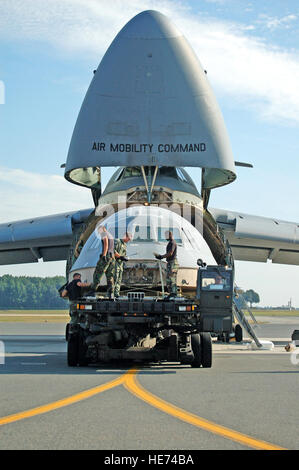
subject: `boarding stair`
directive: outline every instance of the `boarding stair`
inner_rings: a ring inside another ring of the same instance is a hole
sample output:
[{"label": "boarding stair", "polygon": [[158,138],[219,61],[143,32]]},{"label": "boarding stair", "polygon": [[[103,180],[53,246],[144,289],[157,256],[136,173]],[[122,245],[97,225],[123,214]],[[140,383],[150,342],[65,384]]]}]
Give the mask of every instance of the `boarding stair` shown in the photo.
[{"label": "boarding stair", "polygon": [[235,294],[233,304],[233,311],[234,315],[238,321],[246,331],[248,334],[254,341],[257,347],[260,348],[263,346],[259,340],[255,332],[253,327],[248,321],[246,317],[245,312],[247,311],[253,321],[254,326],[258,326],[258,323],[252,311],[249,307],[243,295],[239,293]]}]

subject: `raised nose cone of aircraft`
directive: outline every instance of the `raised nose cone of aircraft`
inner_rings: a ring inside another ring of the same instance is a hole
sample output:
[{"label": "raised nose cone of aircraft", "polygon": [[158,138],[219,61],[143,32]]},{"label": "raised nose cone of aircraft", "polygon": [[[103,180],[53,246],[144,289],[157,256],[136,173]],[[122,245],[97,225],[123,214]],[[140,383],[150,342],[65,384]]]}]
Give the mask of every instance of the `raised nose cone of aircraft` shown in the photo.
[{"label": "raised nose cone of aircraft", "polygon": [[178,167],[196,166],[206,169],[203,181],[206,189],[227,184],[235,179],[234,162],[229,141],[221,113],[205,73],[192,49],[184,37],[165,15],[150,10],[139,14],[126,24],[116,37],[104,56],[95,74],[82,105],[73,134],[66,164],[65,177],[75,183],[94,188],[100,184],[99,166],[154,166],[158,165]]},{"label": "raised nose cone of aircraft", "polygon": [[153,10],[148,10],[142,12],[136,16],[126,24],[119,34],[120,37],[128,38],[143,39],[162,39],[175,37],[182,36],[182,33],[178,30],[174,24],[170,22],[166,16],[157,11]]}]

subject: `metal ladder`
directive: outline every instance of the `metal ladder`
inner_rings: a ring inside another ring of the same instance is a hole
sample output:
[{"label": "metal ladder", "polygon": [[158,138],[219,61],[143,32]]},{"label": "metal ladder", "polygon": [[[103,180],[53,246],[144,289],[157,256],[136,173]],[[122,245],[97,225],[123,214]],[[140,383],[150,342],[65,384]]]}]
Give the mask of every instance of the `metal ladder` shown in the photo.
[{"label": "metal ladder", "polygon": [[[251,317],[255,324],[256,325],[258,324],[251,310],[248,306],[244,298],[241,294],[238,294],[239,298],[238,299],[238,302],[236,302],[236,296],[234,296],[233,306],[233,310],[234,314],[238,321],[243,327],[247,332],[249,336],[253,339],[256,344],[257,347],[261,348],[262,346],[254,330],[246,318],[244,311],[243,312],[244,309],[248,311]],[[240,307],[239,300],[240,298],[241,302],[241,306]]]}]

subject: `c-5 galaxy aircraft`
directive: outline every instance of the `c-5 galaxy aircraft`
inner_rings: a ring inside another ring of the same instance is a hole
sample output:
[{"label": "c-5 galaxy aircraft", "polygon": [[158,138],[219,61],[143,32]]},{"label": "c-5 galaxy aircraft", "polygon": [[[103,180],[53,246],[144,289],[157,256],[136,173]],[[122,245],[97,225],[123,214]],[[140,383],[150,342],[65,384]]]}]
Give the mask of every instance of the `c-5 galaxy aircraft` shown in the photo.
[{"label": "c-5 galaxy aircraft", "polygon": [[[0,224],[0,264],[34,263],[41,259],[45,261],[67,260],[67,276],[80,271],[84,280],[91,281],[101,250],[98,225],[103,224],[118,237],[129,227],[134,239],[128,246],[128,259],[123,279],[123,288],[161,290],[165,281],[153,253],[165,253],[165,229],[171,229],[178,244],[178,285],[180,292],[187,295],[196,288],[197,258],[208,264],[232,265],[234,259],[289,264],[299,264],[299,247],[298,224],[239,213],[209,207],[209,197],[213,189],[233,182],[236,177],[236,166],[246,164],[234,161],[224,121],[205,72],[185,38],[165,16],[155,11],[144,11],[127,23],[111,44],[95,73],[81,108],[72,137],[65,167],[65,177],[69,182],[90,188],[94,203],[94,208],[15,222]],[[103,192],[101,186],[101,167],[118,167]],[[197,188],[186,170],[189,166],[202,168],[201,188]],[[101,280],[105,288],[105,277]]]}]

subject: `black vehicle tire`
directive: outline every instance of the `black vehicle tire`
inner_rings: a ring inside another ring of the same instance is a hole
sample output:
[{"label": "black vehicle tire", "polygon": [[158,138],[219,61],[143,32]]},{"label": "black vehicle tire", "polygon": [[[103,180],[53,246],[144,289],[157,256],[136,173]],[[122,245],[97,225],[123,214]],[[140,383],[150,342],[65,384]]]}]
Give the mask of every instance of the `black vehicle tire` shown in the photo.
[{"label": "black vehicle tire", "polygon": [[83,367],[88,365],[88,361],[86,357],[87,351],[87,347],[84,336],[83,332],[81,331],[78,336],[78,362],[79,366]]},{"label": "black vehicle tire", "polygon": [[201,362],[203,368],[211,368],[212,364],[212,342],[210,333],[200,333],[201,350],[202,358]]},{"label": "black vehicle tire", "polygon": [[199,334],[192,334],[191,337],[191,345],[194,356],[194,360],[191,364],[191,366],[195,368],[199,368],[201,366],[202,362],[201,340],[201,339]]},{"label": "black vehicle tire", "polygon": [[236,342],[242,342],[243,340],[243,331],[241,325],[237,324],[235,327],[235,338]]},{"label": "black vehicle tire", "polygon": [[68,322],[66,325],[65,337],[66,341],[68,341],[69,333],[70,324]]},{"label": "black vehicle tire", "polygon": [[68,334],[67,353],[67,360],[68,366],[72,367],[77,366],[78,362],[78,340],[79,338],[77,333],[69,335]]}]

